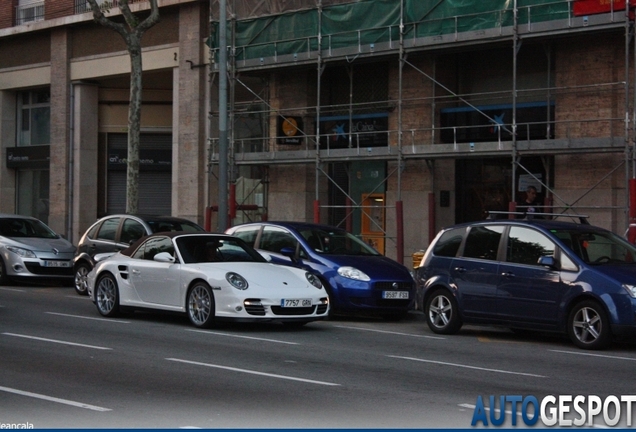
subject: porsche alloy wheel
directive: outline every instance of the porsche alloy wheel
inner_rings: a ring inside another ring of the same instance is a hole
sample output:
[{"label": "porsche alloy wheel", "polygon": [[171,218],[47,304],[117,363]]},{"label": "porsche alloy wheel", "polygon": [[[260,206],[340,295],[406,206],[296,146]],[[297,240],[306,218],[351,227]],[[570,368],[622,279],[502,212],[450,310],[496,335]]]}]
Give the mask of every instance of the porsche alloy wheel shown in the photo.
[{"label": "porsche alloy wheel", "polygon": [[190,322],[195,326],[201,328],[210,328],[214,323],[215,303],[211,288],[206,282],[197,282],[191,288],[188,293],[187,300],[187,312]]},{"label": "porsche alloy wheel", "polygon": [[424,311],[429,328],[435,333],[442,334],[452,334],[458,332],[462,324],[459,315],[457,303],[449,291],[444,289],[439,289],[432,293],[425,304]]},{"label": "porsche alloy wheel", "polygon": [[101,315],[109,317],[116,316],[119,312],[119,299],[117,283],[112,275],[108,274],[100,277],[95,288],[95,302],[98,310]]}]

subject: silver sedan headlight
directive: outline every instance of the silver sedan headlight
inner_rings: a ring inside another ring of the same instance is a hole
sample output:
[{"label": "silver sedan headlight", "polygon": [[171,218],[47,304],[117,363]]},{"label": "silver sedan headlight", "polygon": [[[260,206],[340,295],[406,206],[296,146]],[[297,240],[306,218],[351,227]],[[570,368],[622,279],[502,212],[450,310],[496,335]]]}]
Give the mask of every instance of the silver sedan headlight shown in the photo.
[{"label": "silver sedan headlight", "polygon": [[227,281],[234,287],[240,290],[245,290],[249,287],[247,280],[240,275],[236,273],[232,272],[228,272],[225,276]]},{"label": "silver sedan headlight", "polygon": [[320,279],[314,274],[306,271],[305,276],[307,280],[308,280],[310,284],[319,289],[323,288]]},{"label": "silver sedan headlight", "polygon": [[363,272],[353,267],[343,266],[345,267],[340,267],[337,271],[340,276],[351,279],[355,280],[366,281],[370,281],[370,277]]},{"label": "silver sedan headlight", "polygon": [[13,246],[7,246],[7,249],[23,258],[37,258],[37,256],[30,250]]}]

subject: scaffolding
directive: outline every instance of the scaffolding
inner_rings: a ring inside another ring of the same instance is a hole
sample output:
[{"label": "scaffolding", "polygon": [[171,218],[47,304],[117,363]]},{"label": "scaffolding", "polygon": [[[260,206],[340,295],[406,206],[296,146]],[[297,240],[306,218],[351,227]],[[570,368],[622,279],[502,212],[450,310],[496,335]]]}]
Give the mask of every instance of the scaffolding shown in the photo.
[{"label": "scaffolding", "polygon": [[[626,222],[630,213],[630,180],[635,172],[632,146],[635,124],[633,87],[630,83],[630,44],[636,52],[633,36],[632,4],[621,10],[611,1],[607,9],[591,14],[583,14],[576,0],[502,0],[487,2],[468,0],[461,2],[402,0],[365,0],[354,2],[316,0],[307,8],[308,1],[298,0],[290,2],[233,2],[228,25],[229,139],[230,183],[236,183],[240,167],[252,168],[282,164],[314,164],[316,173],[314,220],[319,221],[319,208],[329,207],[320,202],[319,182],[321,178],[338,185],[324,165],[348,161],[392,161],[392,169],[378,182],[382,184],[395,175],[397,184],[395,205],[384,205],[397,213],[397,232],[383,234],[395,244],[399,262],[404,258],[401,227],[401,176],[405,162],[412,159],[425,160],[433,178],[435,161],[441,159],[497,157],[510,157],[512,169],[511,204],[515,202],[517,171],[531,177],[548,191],[552,211],[579,212],[593,209],[576,204],[587,192],[573,202],[561,197],[551,188],[551,178],[538,178],[521,163],[521,155],[549,156],[565,154],[624,153],[622,162],[601,178],[592,189],[618,170],[625,171],[625,205],[608,210],[624,212]],[[614,81],[563,87],[553,83],[550,44],[546,44],[546,80],[543,86],[518,88],[519,52],[524,42],[591,33],[624,34],[624,77]],[[508,48],[512,63],[509,89],[466,93],[452,89],[436,76],[436,63],[427,71],[416,61],[420,55],[484,46]],[[289,107],[274,107],[269,94],[269,83],[261,76],[271,71],[315,69],[315,104]],[[356,64],[370,61],[397,64],[397,87],[395,97],[382,100],[356,101],[352,92]],[[573,97],[590,92],[609,92],[624,100],[624,114],[589,118],[555,118],[554,97]],[[349,96],[347,102],[330,104],[322,100],[326,66],[344,66],[349,79]],[[219,72],[218,19],[214,3],[211,7],[211,83],[217,81]],[[431,83],[432,94],[416,97],[405,94],[403,79],[407,70]],[[237,207],[253,205],[255,192],[262,194],[259,202],[267,213],[267,200],[259,186],[267,182],[267,168],[260,168],[263,180],[249,186]],[[382,119],[382,130],[355,130],[353,124],[359,117],[377,115],[378,111],[390,112],[390,119]],[[404,123],[404,111],[425,107],[430,112],[429,125],[423,128]],[[356,208],[371,219],[368,207],[341,189],[347,199],[343,224]],[[442,120],[476,113],[482,120],[470,125],[442,124]],[[211,137],[209,153],[210,173],[219,165],[219,142]],[[324,126],[331,117],[349,124],[344,131],[327,130]],[[506,122],[494,114],[493,107],[509,110],[512,119]],[[533,108],[539,110],[545,119],[520,117]],[[584,130],[592,124],[604,133],[585,135]],[[481,130],[496,130],[495,138],[483,139]],[[429,242],[436,231],[434,221],[429,228]],[[256,129],[244,134],[246,127]],[[281,124],[288,129],[281,134]]]}]

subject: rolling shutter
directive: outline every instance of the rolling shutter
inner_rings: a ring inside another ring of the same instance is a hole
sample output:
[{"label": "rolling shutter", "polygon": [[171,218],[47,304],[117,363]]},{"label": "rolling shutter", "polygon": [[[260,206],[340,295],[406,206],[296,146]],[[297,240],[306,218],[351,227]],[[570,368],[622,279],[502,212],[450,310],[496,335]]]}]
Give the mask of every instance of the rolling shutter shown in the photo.
[{"label": "rolling shutter", "polygon": [[[139,187],[139,213],[167,215],[171,215],[171,202],[172,170],[168,164],[164,169],[146,169],[140,164]],[[125,213],[126,207],[126,170],[109,168],[107,174],[107,214]],[[142,134],[140,138],[140,151],[149,149],[154,150],[172,150],[172,135],[160,134]],[[127,149],[127,134],[108,134],[108,152]]]}]

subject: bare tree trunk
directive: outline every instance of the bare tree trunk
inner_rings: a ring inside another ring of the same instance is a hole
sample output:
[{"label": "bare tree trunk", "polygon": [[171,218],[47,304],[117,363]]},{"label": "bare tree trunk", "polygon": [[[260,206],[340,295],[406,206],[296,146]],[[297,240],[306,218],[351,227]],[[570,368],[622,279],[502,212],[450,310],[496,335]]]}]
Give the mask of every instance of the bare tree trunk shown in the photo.
[{"label": "bare tree trunk", "polygon": [[126,212],[131,214],[138,213],[139,191],[139,158],[142,96],[142,68],[141,41],[137,38],[131,37],[129,48],[131,63],[130,90],[130,101],[128,121],[129,125],[128,132],[128,145],[127,184],[126,191],[127,195],[126,204]]},{"label": "bare tree trunk", "polygon": [[95,21],[119,33],[126,42],[127,49],[130,55],[131,65],[129,113],[128,118],[128,143],[127,166],[126,213],[138,213],[139,191],[139,157],[142,97],[142,59],[141,38],[145,31],[157,23],[159,19],[158,0],[150,0],[151,12],[147,18],[141,21],[131,11],[128,4],[129,0],[119,0],[119,7],[126,23],[117,23],[106,18],[95,0],[87,0],[91,7]]}]

